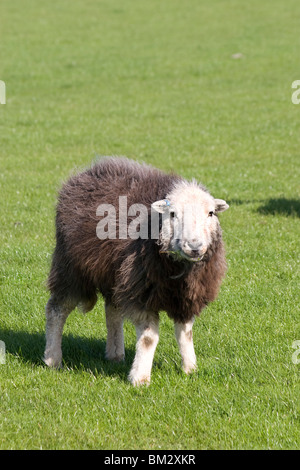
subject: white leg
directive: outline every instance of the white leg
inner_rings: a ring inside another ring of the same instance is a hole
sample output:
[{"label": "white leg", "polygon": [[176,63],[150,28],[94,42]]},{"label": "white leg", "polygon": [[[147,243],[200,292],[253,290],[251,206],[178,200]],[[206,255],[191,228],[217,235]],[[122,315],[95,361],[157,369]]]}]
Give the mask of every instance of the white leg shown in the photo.
[{"label": "white leg", "polygon": [[135,323],[137,338],[135,358],[129,375],[129,379],[132,384],[136,386],[144,384],[149,385],[153,360],[155,351],[159,337],[159,322],[158,315],[151,313],[145,316],[144,320],[141,320]]},{"label": "white leg", "polygon": [[123,329],[123,318],[119,309],[110,304],[105,306],[106,318],[107,333],[106,354],[106,358],[110,360],[119,361],[124,360],[125,356],[124,340]]},{"label": "white leg", "polygon": [[182,323],[175,323],[175,334],[178,344],[182,359],[182,366],[185,373],[189,373],[196,369],[196,358],[194,350],[193,340],[192,333],[192,327],[194,322],[194,318],[191,321],[184,324]]},{"label": "white leg", "polygon": [[48,366],[57,368],[61,366],[62,356],[61,344],[62,340],[62,334],[64,325],[67,318],[71,311],[76,307],[76,303],[69,301],[62,303],[58,303],[51,297],[48,302],[46,306],[46,346],[44,356],[44,361]]}]

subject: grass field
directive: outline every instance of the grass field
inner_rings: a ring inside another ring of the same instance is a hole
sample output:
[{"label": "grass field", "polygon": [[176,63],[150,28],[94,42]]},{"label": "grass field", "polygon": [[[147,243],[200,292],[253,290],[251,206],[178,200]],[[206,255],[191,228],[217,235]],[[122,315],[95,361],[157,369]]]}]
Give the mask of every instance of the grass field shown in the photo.
[{"label": "grass field", "polygon": [[[208,1],[154,0],[147,2],[136,0],[12,1],[1,0],[0,77],[6,84],[6,105],[0,105],[0,225],[0,339],[6,344],[6,364],[0,364],[0,449],[300,449],[300,364],[292,362],[293,342],[300,339],[299,309],[300,147],[300,105],[291,104],[291,83],[300,78],[299,0]],[[217,301],[210,305],[193,326],[198,366],[198,372],[187,378],[182,371],[172,323],[163,313],[150,388],[134,388],[126,381],[135,350],[135,329],[127,322],[125,331],[126,363],[113,366],[104,359],[106,332],[102,299],[86,317],[76,311],[68,318],[63,341],[65,368],[59,371],[48,370],[41,360],[44,347],[44,308],[48,298],[45,285],[54,243],[54,208],[58,187],[76,169],[84,168],[98,155],[115,154],[141,160],[203,182],[216,197],[228,200],[231,209],[220,216],[226,244],[228,272]]]}]

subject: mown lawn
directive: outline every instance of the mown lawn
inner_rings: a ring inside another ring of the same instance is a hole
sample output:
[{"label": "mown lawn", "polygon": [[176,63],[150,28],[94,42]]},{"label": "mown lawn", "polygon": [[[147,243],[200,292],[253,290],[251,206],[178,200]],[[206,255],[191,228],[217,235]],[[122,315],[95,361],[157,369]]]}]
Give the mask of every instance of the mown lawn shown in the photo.
[{"label": "mown lawn", "polygon": [[[291,103],[291,83],[300,78],[299,0],[208,1],[154,0],[150,2],[112,0],[1,1],[0,79],[6,82],[6,105],[0,105],[0,225],[0,340],[6,342],[6,363],[0,366],[0,449],[294,449],[300,447],[300,364],[292,362],[293,342],[300,339],[299,309],[300,149],[300,106]],[[217,301],[208,307],[194,325],[194,338],[199,370],[189,378],[182,373],[171,321],[163,313],[150,388],[135,389],[126,381],[135,349],[135,328],[126,323],[126,362],[113,366],[103,359],[106,333],[102,299],[87,317],[75,312],[68,318],[63,343],[65,366],[60,372],[47,369],[41,361],[44,347],[44,307],[48,297],[45,285],[54,243],[54,210],[57,188],[76,169],[85,168],[98,155],[125,155],[202,181],[216,197],[228,200],[231,209],[220,216],[227,250],[228,272]]]}]

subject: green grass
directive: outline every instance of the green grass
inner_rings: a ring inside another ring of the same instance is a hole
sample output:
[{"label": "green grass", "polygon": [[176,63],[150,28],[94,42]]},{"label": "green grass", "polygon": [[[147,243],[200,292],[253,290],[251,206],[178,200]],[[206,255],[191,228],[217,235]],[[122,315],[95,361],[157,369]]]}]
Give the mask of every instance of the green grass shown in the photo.
[{"label": "green grass", "polygon": [[[299,1],[295,0],[240,1],[154,0],[150,2],[111,0],[37,1],[1,0],[0,79],[6,82],[6,105],[0,105],[0,208],[0,339],[7,345],[6,364],[0,366],[0,449],[299,449],[300,365],[292,363],[293,341],[300,339],[299,310],[299,237],[300,207],[299,134],[300,106],[291,104],[292,82],[300,77],[299,54]],[[104,360],[105,324],[102,299],[87,317],[75,312],[68,318],[63,341],[65,368],[59,372],[46,369],[41,360],[44,347],[44,307],[48,297],[45,284],[54,243],[54,208],[57,189],[73,170],[87,166],[96,155],[124,155],[201,180],[215,196],[228,200],[231,209],[221,216],[229,269],[218,299],[205,310],[193,328],[199,370],[189,378],[182,373],[171,321],[163,313],[150,388],[135,389],[126,380],[135,350],[135,331],[126,323],[126,360],[124,365],[112,365]],[[239,60],[231,56],[237,53],[244,54]]]}]

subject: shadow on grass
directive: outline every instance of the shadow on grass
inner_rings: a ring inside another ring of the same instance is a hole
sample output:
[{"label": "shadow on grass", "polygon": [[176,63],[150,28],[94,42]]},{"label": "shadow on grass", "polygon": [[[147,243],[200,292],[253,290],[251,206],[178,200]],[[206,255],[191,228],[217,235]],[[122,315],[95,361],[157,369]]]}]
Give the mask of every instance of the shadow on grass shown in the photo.
[{"label": "shadow on grass", "polygon": [[[91,372],[95,375],[117,376],[126,382],[136,350],[132,347],[126,348],[126,357],[124,362],[116,363],[109,361],[105,359],[105,349],[106,341],[101,339],[78,337],[69,334],[63,336],[62,344],[63,354],[63,368],[72,370],[76,372],[86,371]],[[23,361],[31,364],[35,366],[47,367],[42,360],[45,346],[45,337],[44,333],[6,330],[0,328],[0,340],[5,342],[6,353],[17,357]]]},{"label": "shadow on grass", "polygon": [[260,214],[266,215],[271,214],[269,215],[274,215],[295,216],[300,217],[300,200],[296,199],[276,198],[272,198],[264,202],[264,204],[257,209]]},{"label": "shadow on grass", "polygon": [[300,217],[300,199],[288,199],[281,197],[283,198],[273,198],[262,200],[249,200],[233,199],[227,202],[228,204],[234,206],[234,205],[238,206],[244,204],[250,204],[258,202],[262,204],[256,211],[262,215],[280,215],[287,216]]}]

